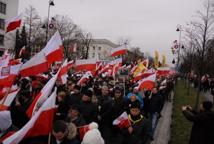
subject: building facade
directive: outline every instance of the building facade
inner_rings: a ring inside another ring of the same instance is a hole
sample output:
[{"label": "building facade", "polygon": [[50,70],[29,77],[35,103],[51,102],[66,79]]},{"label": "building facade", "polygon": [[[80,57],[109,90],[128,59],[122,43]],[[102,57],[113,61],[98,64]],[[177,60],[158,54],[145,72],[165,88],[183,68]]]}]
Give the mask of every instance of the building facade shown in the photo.
[{"label": "building facade", "polygon": [[15,45],[15,31],[5,34],[5,20],[12,18],[18,15],[18,8],[19,0],[0,0],[0,55],[2,54],[5,49],[13,49]]},{"label": "building facade", "polygon": [[90,44],[88,56],[88,58],[96,58],[94,57],[98,56],[100,60],[109,60],[111,58],[110,55],[111,49],[114,48],[118,47],[119,46],[110,41],[106,39],[93,39]]}]

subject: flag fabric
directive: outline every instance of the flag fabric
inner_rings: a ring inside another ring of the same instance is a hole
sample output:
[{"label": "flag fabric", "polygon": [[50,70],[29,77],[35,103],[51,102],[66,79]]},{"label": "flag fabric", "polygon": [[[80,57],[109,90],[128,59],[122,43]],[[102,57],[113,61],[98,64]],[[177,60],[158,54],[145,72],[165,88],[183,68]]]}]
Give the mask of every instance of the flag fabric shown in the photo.
[{"label": "flag fabric", "polygon": [[57,79],[58,73],[54,75],[46,84],[35,98],[27,110],[27,112],[26,112],[28,117],[31,118],[34,114],[35,112],[42,103],[44,103],[44,102],[51,93],[52,90],[54,86]]},{"label": "flag fabric", "polygon": [[55,111],[56,107],[55,102],[56,104],[56,88],[55,90],[48,99],[47,99],[36,113],[25,126],[18,131],[13,134],[7,138],[3,141],[3,144],[17,144],[25,138],[33,137],[38,136],[43,136],[47,135],[51,132],[52,128],[52,124],[53,118]]},{"label": "flag fabric", "polygon": [[89,71],[87,71],[81,78],[78,82],[77,85],[81,85],[85,82],[88,81],[90,76],[92,77],[93,76],[91,72]]},{"label": "flag fabric", "polygon": [[162,58],[162,65],[163,67],[166,66],[166,57],[163,53]]},{"label": "flag fabric", "polygon": [[40,51],[40,52],[33,56],[30,60],[23,64],[22,68],[21,66],[20,74],[24,77],[35,75],[45,72],[47,72],[49,68],[46,58],[43,52]]},{"label": "flag fabric", "polygon": [[112,77],[115,78],[116,75],[120,67],[120,66],[119,62],[117,65],[116,63],[113,67],[112,73]]},{"label": "flag fabric", "polygon": [[9,58],[10,60],[9,55],[3,55],[0,59],[0,67],[4,67],[9,65]]},{"label": "flag fabric", "polygon": [[20,71],[20,69],[22,65],[22,63],[20,64],[11,66],[1,67],[0,68],[0,86],[9,87],[11,87],[15,79],[18,75]]},{"label": "flag fabric", "polygon": [[106,72],[111,68],[110,64],[106,64],[98,73],[99,75]]},{"label": "flag fabric", "polygon": [[149,76],[145,78],[138,82],[139,86],[138,84],[138,89],[142,89],[153,90],[151,89],[155,87],[156,76],[156,72],[155,74]]},{"label": "flag fabric", "polygon": [[85,126],[78,127],[78,129],[80,140],[83,140],[83,138],[87,131],[89,131],[89,125],[83,125]]},{"label": "flag fabric", "polygon": [[68,75],[67,76],[68,68],[67,63],[67,59],[66,59],[61,67],[61,68],[58,75],[58,79],[61,83],[62,84],[66,84],[67,83],[67,79]]},{"label": "flag fabric", "polygon": [[129,128],[131,125],[130,120],[129,122],[128,116],[126,112],[123,112],[118,118],[113,121],[113,125],[115,125],[120,128]]},{"label": "flag fabric", "polygon": [[74,60],[72,60],[68,62],[67,65],[68,70],[72,68],[74,65]]},{"label": "flag fabric", "polygon": [[147,69],[144,65],[144,62],[140,62],[136,68],[133,73],[133,77],[135,77],[139,74],[146,70]]},{"label": "flag fabric", "polygon": [[20,27],[21,25],[21,20],[22,22],[21,17],[22,16],[16,16],[16,17],[6,20],[6,33],[10,32]]},{"label": "flag fabric", "polygon": [[111,51],[111,56],[113,57],[126,54],[127,50],[127,45],[122,45],[116,48],[113,48]]},{"label": "flag fabric", "polygon": [[83,71],[96,71],[96,61],[97,63],[96,59],[82,59],[80,60],[76,60],[75,66],[75,70],[76,72]]},{"label": "flag fabric", "polygon": [[155,52],[154,61],[154,67],[157,68],[159,67],[159,54],[156,50]]},{"label": "flag fabric", "polygon": [[117,64],[122,65],[122,58],[117,58],[117,59],[110,61],[110,63],[108,64],[112,65],[112,66]]},{"label": "flag fabric", "polygon": [[64,57],[63,53],[63,49],[62,40],[60,35],[58,31],[57,31],[48,42],[44,49],[42,49],[42,51],[44,54],[49,64],[51,64],[56,61],[62,61]]},{"label": "flag fabric", "polygon": [[12,65],[16,65],[21,63],[21,59],[10,59],[9,62],[10,67]]},{"label": "flag fabric", "polygon": [[19,52],[19,57],[20,57],[24,54],[26,50],[25,45],[24,48],[23,46]]},{"label": "flag fabric", "polygon": [[157,75],[160,76],[166,76],[170,75],[171,71],[169,67],[159,67],[157,70]]},{"label": "flag fabric", "polygon": [[[12,103],[16,96],[19,91],[19,89],[16,90],[11,92],[6,96],[4,97],[6,98],[1,99],[0,104],[1,106],[1,103],[4,107],[4,108],[8,109]],[[1,112],[1,108],[0,110]]]}]

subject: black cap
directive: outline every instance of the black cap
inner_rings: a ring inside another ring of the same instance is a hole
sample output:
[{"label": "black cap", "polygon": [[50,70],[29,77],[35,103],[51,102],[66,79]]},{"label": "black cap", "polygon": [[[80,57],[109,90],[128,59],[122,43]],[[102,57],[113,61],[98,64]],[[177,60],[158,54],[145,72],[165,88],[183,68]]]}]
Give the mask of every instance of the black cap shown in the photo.
[{"label": "black cap", "polygon": [[204,101],[203,104],[203,108],[206,110],[210,111],[211,110],[213,105],[212,102],[208,101]]},{"label": "black cap", "polygon": [[84,96],[85,95],[89,97],[92,97],[93,96],[93,92],[90,90],[88,90],[84,92]]},{"label": "black cap", "polygon": [[57,120],[54,124],[53,127],[53,131],[57,133],[60,132],[64,133],[65,131],[66,133],[67,128],[67,126],[66,122],[61,120]]},{"label": "black cap", "polygon": [[139,100],[137,100],[135,101],[130,103],[130,108],[136,108],[140,109],[141,108],[141,104],[140,104]]}]

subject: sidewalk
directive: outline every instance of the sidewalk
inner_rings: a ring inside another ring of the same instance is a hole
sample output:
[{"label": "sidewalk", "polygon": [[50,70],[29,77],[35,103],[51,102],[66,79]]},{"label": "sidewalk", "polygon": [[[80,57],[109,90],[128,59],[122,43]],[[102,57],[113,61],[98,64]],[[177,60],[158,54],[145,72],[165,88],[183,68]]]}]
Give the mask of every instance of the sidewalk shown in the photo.
[{"label": "sidewalk", "polygon": [[[155,138],[153,142],[150,143],[152,144],[168,144],[169,140],[170,142],[171,130],[171,120],[172,120],[171,118],[172,114],[173,102],[166,102],[161,113],[162,117],[160,118],[157,126],[155,131],[154,138]],[[172,93],[172,99],[174,94],[175,93]]]}]

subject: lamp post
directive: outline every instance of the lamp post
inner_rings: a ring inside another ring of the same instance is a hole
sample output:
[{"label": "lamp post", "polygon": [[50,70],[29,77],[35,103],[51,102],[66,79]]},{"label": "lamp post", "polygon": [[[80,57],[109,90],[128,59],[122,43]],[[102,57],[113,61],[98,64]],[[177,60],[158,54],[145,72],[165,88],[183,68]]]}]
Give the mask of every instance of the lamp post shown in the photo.
[{"label": "lamp post", "polygon": [[[182,30],[181,25],[178,25],[176,31],[179,32],[179,43],[178,52],[177,65],[176,67],[178,71],[178,68],[180,60],[180,54],[181,42],[181,38]],[[182,45],[182,47],[183,47],[183,46]]]},{"label": "lamp post", "polygon": [[49,21],[50,11],[50,7],[55,5],[53,0],[51,0],[49,1],[48,10],[48,16],[46,28],[46,43],[48,39],[49,25]]}]

